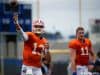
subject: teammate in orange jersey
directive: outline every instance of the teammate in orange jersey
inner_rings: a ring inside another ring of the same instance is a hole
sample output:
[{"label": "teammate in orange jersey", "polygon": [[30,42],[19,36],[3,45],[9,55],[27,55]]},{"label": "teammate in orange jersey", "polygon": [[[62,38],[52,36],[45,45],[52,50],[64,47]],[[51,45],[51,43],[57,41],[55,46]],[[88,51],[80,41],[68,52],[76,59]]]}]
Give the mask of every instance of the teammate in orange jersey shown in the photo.
[{"label": "teammate in orange jersey", "polygon": [[43,36],[42,38],[42,34],[44,33],[44,24],[40,19],[33,22],[32,31],[33,32],[24,32],[20,25],[19,26],[18,19],[18,15],[16,15],[13,17],[14,23],[15,23],[17,32],[23,37],[24,43],[23,58],[23,64],[22,66],[21,75],[42,75],[41,67],[42,65],[42,58],[46,59],[46,61],[48,61],[49,66],[51,62],[51,57],[49,51],[49,45],[47,39],[46,40]]},{"label": "teammate in orange jersey", "polygon": [[92,48],[92,44],[90,40],[89,39],[84,37],[84,28],[82,27],[78,27],[76,30],[76,38],[70,41],[69,43],[70,53],[70,58],[71,62],[70,65],[71,63],[71,68],[73,75],[77,75],[75,74],[80,75],[90,75],[92,74],[88,71],[89,69],[88,68],[89,62],[94,63],[95,61],[95,56],[94,52]]}]

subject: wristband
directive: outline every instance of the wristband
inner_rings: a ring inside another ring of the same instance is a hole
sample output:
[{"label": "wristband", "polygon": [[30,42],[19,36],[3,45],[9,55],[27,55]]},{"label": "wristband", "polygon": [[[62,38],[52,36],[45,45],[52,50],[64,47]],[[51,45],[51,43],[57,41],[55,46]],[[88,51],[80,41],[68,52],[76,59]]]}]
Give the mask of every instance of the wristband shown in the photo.
[{"label": "wristband", "polygon": [[76,75],[76,72],[73,72],[72,75]]},{"label": "wristband", "polygon": [[89,62],[89,65],[95,65],[95,63],[93,62]]}]

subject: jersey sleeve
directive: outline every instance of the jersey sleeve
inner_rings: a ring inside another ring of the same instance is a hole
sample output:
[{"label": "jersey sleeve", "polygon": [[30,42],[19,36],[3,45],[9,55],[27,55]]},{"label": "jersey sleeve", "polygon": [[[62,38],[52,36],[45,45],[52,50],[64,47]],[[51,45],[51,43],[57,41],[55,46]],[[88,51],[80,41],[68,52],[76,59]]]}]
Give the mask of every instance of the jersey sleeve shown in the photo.
[{"label": "jersey sleeve", "polygon": [[25,32],[29,37],[31,34],[31,32]]},{"label": "jersey sleeve", "polygon": [[69,43],[68,47],[72,49],[76,49],[76,44],[74,40],[71,40]]},{"label": "jersey sleeve", "polygon": [[34,41],[35,37],[34,38],[34,33],[30,32],[26,32],[26,33],[28,36],[29,40]]}]

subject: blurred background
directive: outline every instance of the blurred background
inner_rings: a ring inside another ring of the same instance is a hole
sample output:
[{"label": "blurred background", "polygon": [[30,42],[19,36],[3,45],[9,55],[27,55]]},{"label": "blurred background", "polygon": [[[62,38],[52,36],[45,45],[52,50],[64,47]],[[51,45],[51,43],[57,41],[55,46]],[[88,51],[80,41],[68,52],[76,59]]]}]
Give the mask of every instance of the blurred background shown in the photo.
[{"label": "blurred background", "polygon": [[85,37],[86,37],[90,38],[93,44],[93,47],[96,53],[100,50],[100,38],[99,40],[100,34],[100,0],[0,0],[0,75],[20,75],[20,71],[22,63],[22,56],[23,42],[20,36],[16,33],[16,29],[12,19],[13,15],[17,13],[19,16],[19,22],[24,31],[31,31],[32,25],[33,20],[37,18],[39,15],[39,17],[45,24],[45,29],[46,33],[43,35],[49,40],[50,46],[50,50],[52,57],[52,62],[53,66],[52,71],[52,75],[67,75],[67,66],[69,62],[69,50],[67,46],[69,41],[74,38],[75,38],[75,29],[80,25],[84,27],[86,32],[85,33]]}]

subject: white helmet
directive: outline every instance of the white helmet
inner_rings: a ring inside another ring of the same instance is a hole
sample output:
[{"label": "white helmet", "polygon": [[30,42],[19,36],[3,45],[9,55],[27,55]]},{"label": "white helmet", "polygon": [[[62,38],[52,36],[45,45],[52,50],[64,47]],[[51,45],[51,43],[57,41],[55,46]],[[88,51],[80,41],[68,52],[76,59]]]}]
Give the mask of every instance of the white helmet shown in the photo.
[{"label": "white helmet", "polygon": [[40,34],[44,32],[44,22],[39,19],[34,21],[33,20],[32,31],[35,33]]}]

